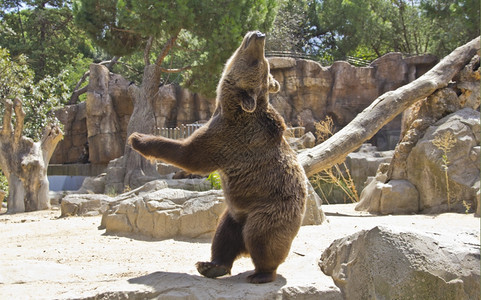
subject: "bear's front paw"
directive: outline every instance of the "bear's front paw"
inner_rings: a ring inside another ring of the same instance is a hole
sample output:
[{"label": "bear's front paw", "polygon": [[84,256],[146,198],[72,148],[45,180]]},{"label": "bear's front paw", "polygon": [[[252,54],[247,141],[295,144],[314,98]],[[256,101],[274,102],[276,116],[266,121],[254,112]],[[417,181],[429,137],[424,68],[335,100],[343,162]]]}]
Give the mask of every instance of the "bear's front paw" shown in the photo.
[{"label": "bear's front paw", "polygon": [[228,274],[230,274],[230,269],[227,268],[223,266],[215,264],[211,262],[197,262],[196,265],[198,272],[204,276],[210,278],[214,278],[222,276]]}]

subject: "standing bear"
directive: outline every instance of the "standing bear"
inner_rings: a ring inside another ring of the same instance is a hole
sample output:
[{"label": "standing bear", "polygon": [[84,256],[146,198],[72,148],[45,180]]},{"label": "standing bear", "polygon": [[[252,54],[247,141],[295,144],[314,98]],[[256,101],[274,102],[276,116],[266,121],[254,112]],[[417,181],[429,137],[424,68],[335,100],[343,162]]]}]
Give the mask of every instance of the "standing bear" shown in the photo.
[{"label": "standing bear", "polygon": [[303,169],[298,162],[297,157],[284,138],[283,133],[286,127],[283,119],[269,102],[269,94],[279,91],[279,83],[270,75],[269,64],[264,55],[265,35],[259,32],[249,32],[245,36],[241,45],[227,62],[217,89],[216,109],[211,119],[186,140],[172,140],[163,137],[134,133],[129,137],[129,142],[133,148],[147,158],[158,159],[197,174],[207,174],[217,170],[220,175],[227,208],[220,220],[212,242],[211,262],[200,262],[196,264],[198,271],[204,276],[213,278],[229,274],[235,259],[242,255],[250,255],[256,271],[247,278],[250,283],[263,283],[275,280],[277,268],[287,257],[292,242],[300,227],[305,208],[305,200],[307,193],[306,177]]}]

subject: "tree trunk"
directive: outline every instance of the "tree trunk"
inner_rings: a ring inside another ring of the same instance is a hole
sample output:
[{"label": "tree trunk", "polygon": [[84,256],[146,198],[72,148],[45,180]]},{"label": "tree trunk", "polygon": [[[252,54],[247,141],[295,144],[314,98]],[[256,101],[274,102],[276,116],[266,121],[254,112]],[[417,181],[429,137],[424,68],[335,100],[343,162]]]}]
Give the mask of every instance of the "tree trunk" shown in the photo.
[{"label": "tree trunk", "polygon": [[[8,180],[9,188],[9,194],[7,200],[8,212],[11,213],[46,209],[50,208],[50,203],[48,194],[49,190],[49,185],[47,177],[47,171],[48,163],[56,146],[63,136],[63,134],[57,126],[47,126],[40,141],[35,143],[30,139],[22,135],[25,114],[22,108],[22,103],[19,99],[15,99],[13,103],[9,100],[5,100],[5,109],[3,121],[3,126],[0,131],[0,166]],[[15,119],[15,129],[12,124],[12,117],[14,111],[17,118]]]},{"label": "tree trunk", "polygon": [[374,136],[374,134],[395,117],[417,101],[422,99],[430,95],[436,90],[446,86],[449,82],[471,59],[480,49],[480,39],[479,37],[456,49],[442,60],[432,69],[416,80],[395,90],[386,93],[377,98],[374,102],[346,126],[323,143],[313,148],[301,153],[298,157],[306,172],[307,176],[311,176],[338,163],[342,162],[348,154],[354,151],[362,145],[362,143]]},{"label": "tree trunk", "polygon": [[[155,134],[155,124],[157,124],[154,112],[154,101],[156,93],[158,93],[161,74],[161,68],[155,64],[145,66],[141,87],[132,85],[128,88],[134,103],[134,109],[130,118],[127,129],[127,138],[134,132],[138,132],[148,134]],[[155,165],[143,157],[131,148],[130,145],[126,144],[124,154],[125,169],[124,186],[135,188],[147,182],[160,177],[156,169]]]}]

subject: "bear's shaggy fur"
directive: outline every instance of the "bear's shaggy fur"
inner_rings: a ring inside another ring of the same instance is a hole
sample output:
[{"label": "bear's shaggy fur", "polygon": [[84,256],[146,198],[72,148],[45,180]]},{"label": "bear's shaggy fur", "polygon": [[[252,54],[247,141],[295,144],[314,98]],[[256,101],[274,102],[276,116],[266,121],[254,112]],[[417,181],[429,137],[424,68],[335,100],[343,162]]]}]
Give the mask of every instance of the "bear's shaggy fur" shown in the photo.
[{"label": "bear's shaggy fur", "polygon": [[255,266],[255,272],[247,278],[251,283],[261,283],[275,280],[277,268],[287,257],[292,241],[299,230],[305,209],[306,187],[306,178],[296,156],[283,137],[285,126],[284,120],[270,104],[268,94],[279,90],[279,83],[269,74],[269,64],[264,55],[265,35],[259,32],[248,32],[240,46],[228,61],[217,89],[217,105],[216,110],[210,121],[185,140],[173,140],[161,137],[133,133],[128,140],[131,146],[147,158],[155,158],[182,168],[192,173],[207,174],[217,170],[221,177],[227,208],[218,225],[213,239],[211,262],[197,262],[197,270],[206,277],[216,277],[229,274],[234,260],[243,254],[250,255]]}]

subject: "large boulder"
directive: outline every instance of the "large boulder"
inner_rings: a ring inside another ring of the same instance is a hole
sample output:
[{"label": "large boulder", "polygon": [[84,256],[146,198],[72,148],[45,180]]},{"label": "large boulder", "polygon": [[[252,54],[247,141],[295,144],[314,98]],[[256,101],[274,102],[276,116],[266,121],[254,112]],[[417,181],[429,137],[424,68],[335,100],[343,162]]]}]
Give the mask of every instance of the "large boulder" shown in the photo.
[{"label": "large boulder", "polygon": [[[431,213],[436,213],[447,210],[448,201],[447,196],[449,187],[450,201],[452,210],[464,212],[467,206],[476,207],[476,194],[479,189],[480,173],[479,165],[480,157],[480,113],[469,108],[465,108],[447,116],[430,127],[412,150],[407,160],[407,179],[419,190],[420,210]],[[449,186],[447,186],[443,158],[444,152],[433,143],[436,139],[450,133],[456,138],[447,146],[451,148],[446,154],[448,160],[447,171]]]},{"label": "large boulder", "polygon": [[322,205],[322,201],[310,183],[308,182],[307,187],[308,185],[308,193],[306,201],[306,209],[303,220],[302,226],[309,225],[319,225],[323,223],[326,219],[326,218],[321,206]]},{"label": "large boulder", "polygon": [[332,277],[336,285],[340,288],[344,299],[458,299],[480,299],[480,271],[479,238],[477,232],[465,232],[461,235],[447,232],[442,233],[428,234],[382,227],[375,227],[335,241],[323,253],[319,264],[323,272]]},{"label": "large boulder", "polygon": [[196,192],[166,188],[150,193],[145,193],[142,195],[136,195],[127,199],[115,203],[103,217],[102,224],[108,233],[139,233],[143,235],[161,239],[183,236],[192,238],[202,236],[211,233],[215,227],[225,207],[221,191],[215,190],[203,192]]},{"label": "large boulder", "polygon": [[100,215],[106,212],[110,203],[115,200],[107,195],[93,194],[71,194],[64,197],[61,201],[61,217],[76,216],[85,216]]},{"label": "large boulder", "polygon": [[[167,187],[168,181],[159,180],[148,183],[141,187],[118,196],[108,203],[109,207],[103,215],[101,228],[105,228],[108,233],[135,233],[160,239],[176,237],[185,237],[192,238],[211,235],[215,230],[219,219],[226,207],[222,190],[196,191],[191,191],[179,189],[172,189]],[[305,214],[302,225],[319,225],[326,219],[321,207],[321,200],[309,184],[309,187]]]},{"label": "large boulder", "polygon": [[[443,118],[428,128],[423,137],[418,139],[416,144],[407,152],[402,171],[406,178],[388,179],[388,168],[384,168],[363,190],[356,210],[365,210],[372,213],[391,214],[405,214],[421,212],[428,213],[438,213],[447,211],[468,212],[476,210],[479,206],[480,174],[479,164],[480,156],[480,113],[470,108],[465,108]],[[448,152],[443,152],[440,147],[435,145],[435,140],[447,134],[452,134]],[[446,172],[443,156],[448,159],[447,172]],[[448,193],[450,198],[448,203]]]},{"label": "large boulder", "polygon": [[105,191],[105,187],[106,173],[101,173],[101,174],[95,177],[86,177],[83,182],[80,188],[80,189],[75,192],[77,194],[103,194]]},{"label": "large boulder", "polygon": [[481,214],[480,191],[480,119],[479,107],[481,102],[479,80],[480,82],[479,56],[475,55],[471,60],[453,79],[451,83],[411,106],[404,114],[400,141],[394,151],[393,158],[388,166],[382,165],[375,179],[362,191],[360,202],[355,210],[366,210],[372,213],[416,213],[421,211],[425,213],[438,213],[448,211],[467,212],[476,211],[477,216]]}]

